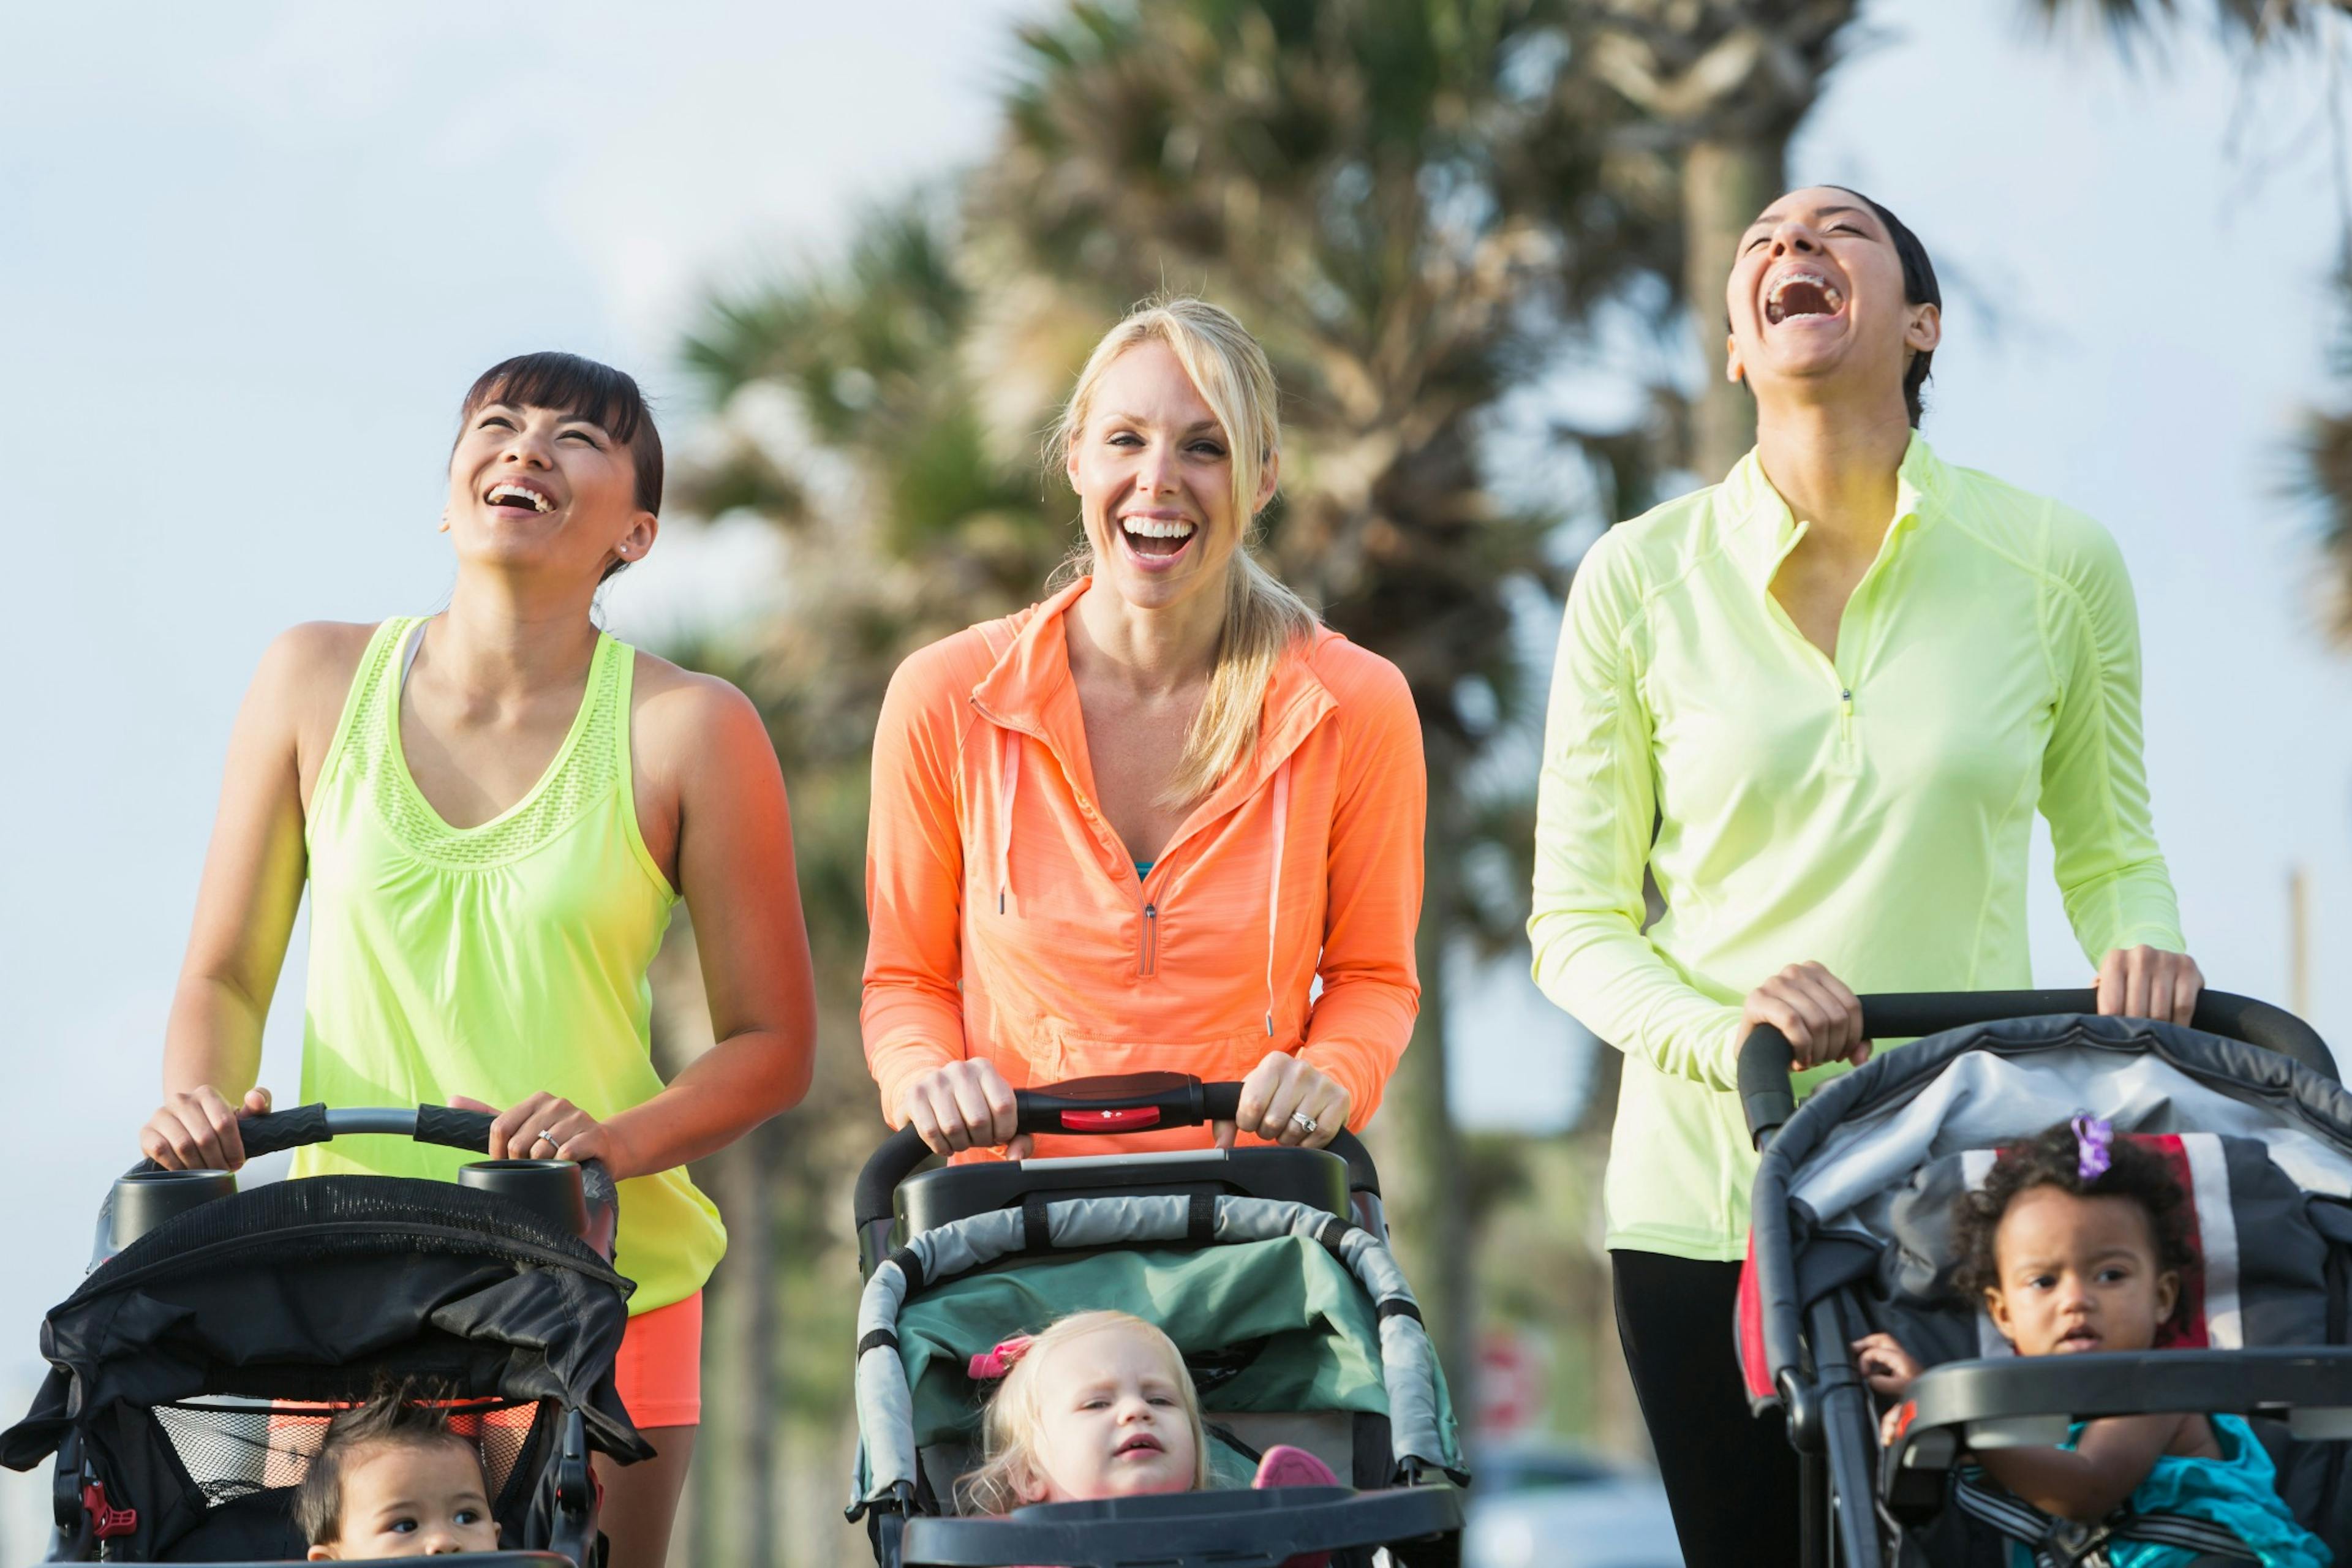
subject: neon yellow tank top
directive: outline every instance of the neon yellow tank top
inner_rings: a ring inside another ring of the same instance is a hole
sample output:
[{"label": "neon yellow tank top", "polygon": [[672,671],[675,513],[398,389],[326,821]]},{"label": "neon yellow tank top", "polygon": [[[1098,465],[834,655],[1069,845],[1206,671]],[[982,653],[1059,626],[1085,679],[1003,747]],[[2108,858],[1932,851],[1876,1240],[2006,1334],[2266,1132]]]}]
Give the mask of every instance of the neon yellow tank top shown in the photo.
[{"label": "neon yellow tank top", "polygon": [[[397,730],[404,654],[423,618],[387,620],[368,643],[314,790],[306,831],[311,909],[301,1099],[335,1107],[443,1103],[457,1093],[503,1108],[542,1089],[565,1097],[602,1120],[647,1100],[664,1087],[650,1060],[648,970],[677,899],[642,842],[635,810],[628,741],[634,649],[600,636],[580,711],[553,762],[531,791],[502,815],[470,829],[449,827],[411,779]],[[621,1184],[616,1268],[637,1282],[632,1314],[674,1303],[701,1289],[726,1246],[719,1211],[678,1168]],[[299,1151],[294,1175],[342,1172],[454,1179],[476,1154],[371,1136]]]}]

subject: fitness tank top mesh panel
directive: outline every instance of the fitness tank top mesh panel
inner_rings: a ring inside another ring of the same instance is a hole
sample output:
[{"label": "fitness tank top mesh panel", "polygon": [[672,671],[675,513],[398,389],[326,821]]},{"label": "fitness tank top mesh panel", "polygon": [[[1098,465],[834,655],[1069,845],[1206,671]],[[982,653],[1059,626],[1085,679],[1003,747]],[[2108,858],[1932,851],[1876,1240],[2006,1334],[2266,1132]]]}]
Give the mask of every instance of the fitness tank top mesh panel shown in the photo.
[{"label": "fitness tank top mesh panel", "polygon": [[[474,828],[450,827],[416,788],[401,747],[398,719],[404,652],[425,621],[400,616],[379,627],[362,658],[314,791],[306,823],[310,901],[302,1100],[333,1106],[437,1104],[459,1094],[503,1108],[542,1089],[565,1097],[602,1121],[650,1098],[664,1087],[651,1062],[649,967],[677,899],[642,843],[635,811],[628,727],[635,650],[600,636],[578,715],[546,773],[515,805]],[[725,1247],[717,1209],[678,1169],[622,1184],[617,1267],[638,1283],[633,1314],[668,1305],[701,1289]],[[478,1156],[386,1138],[354,1138],[298,1151],[295,1175],[343,1172],[455,1179],[459,1166]]]}]

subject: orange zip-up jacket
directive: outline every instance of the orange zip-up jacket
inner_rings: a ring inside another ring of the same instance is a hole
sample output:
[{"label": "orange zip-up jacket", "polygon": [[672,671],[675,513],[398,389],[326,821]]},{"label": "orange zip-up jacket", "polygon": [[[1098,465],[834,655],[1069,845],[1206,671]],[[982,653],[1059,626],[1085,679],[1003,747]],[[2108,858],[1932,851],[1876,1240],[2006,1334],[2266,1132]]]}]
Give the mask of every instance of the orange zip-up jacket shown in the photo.
[{"label": "orange zip-up jacket", "polygon": [[[1412,1031],[1420,995],[1412,950],[1422,892],[1426,782],[1417,716],[1402,675],[1388,661],[1323,628],[1277,667],[1268,689],[1258,745],[1196,805],[1143,877],[1099,810],[1061,618],[1087,584],[1083,579],[1039,605],[954,635],[909,657],[894,675],[877,726],[867,867],[870,941],[861,1010],[865,1049],[893,1125],[908,1082],[960,1058],[989,1058],[1016,1089],[1100,1074],[1172,1069],[1212,1081],[1242,1079],[1270,1051],[1297,1052],[1348,1089],[1352,1128],[1369,1121]],[[1038,1141],[1040,1155],[1204,1145],[1205,1129]]]}]

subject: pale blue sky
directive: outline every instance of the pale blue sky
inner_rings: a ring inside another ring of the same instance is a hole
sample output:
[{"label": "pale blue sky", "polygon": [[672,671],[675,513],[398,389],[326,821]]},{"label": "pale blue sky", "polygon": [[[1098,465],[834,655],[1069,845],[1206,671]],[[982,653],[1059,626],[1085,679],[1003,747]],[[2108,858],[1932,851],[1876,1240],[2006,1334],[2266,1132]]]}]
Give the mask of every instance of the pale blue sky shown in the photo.
[{"label": "pale blue sky", "polygon": [[[0,87],[0,450],[11,519],[0,659],[15,675],[0,816],[10,827],[0,934],[19,1134],[0,1309],[0,1418],[30,1393],[37,1315],[79,1277],[93,1208],[154,1097],[159,1041],[235,703],[267,639],[300,618],[371,619],[436,604],[450,573],[435,525],[454,400],[477,370],[512,351],[561,345],[628,364],[667,402],[676,438],[691,422],[672,343],[699,285],[824,246],[853,209],[983,145],[1012,0],[829,6],[594,2],[562,14],[466,5],[52,7],[12,14]],[[1927,431],[1944,455],[2083,507],[2115,530],[2136,575],[2147,644],[2148,766],[2193,947],[2217,984],[2282,996],[2286,869],[2306,864],[2315,890],[2316,1022],[2352,1031],[2352,995],[2335,963],[2352,930],[2352,671],[2320,648],[2310,608],[2308,527],[2276,489],[2297,407],[2322,395],[2336,215],[2314,72],[2275,72],[2249,90],[2211,51],[2186,48],[2170,74],[2135,80],[2091,49],[2052,50],[2019,29],[2010,0],[1901,0],[1874,13],[1885,41],[1844,68],[1791,157],[1795,176],[1856,184],[1898,210],[1934,250],[1952,299]],[[1464,1103],[1494,1121],[1550,1115],[1573,1082],[1567,1025],[1525,1005],[1507,974],[1465,1054]],[[691,539],[679,528],[611,600],[625,635],[739,595],[767,557],[753,536]],[[2054,985],[2084,978],[2044,874],[2033,902],[2038,978]],[[291,963],[268,1047],[268,1080],[291,1091],[300,983]],[[0,1557],[25,1556],[25,1492],[0,1479]]]}]

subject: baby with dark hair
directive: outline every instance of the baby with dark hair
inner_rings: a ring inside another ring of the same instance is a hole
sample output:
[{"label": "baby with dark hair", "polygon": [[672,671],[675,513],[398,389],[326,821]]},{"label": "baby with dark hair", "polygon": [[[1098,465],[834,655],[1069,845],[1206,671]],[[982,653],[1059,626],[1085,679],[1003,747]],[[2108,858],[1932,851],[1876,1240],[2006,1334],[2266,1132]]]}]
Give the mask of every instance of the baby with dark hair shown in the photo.
[{"label": "baby with dark hair", "polygon": [[498,1544],[499,1526],[491,1516],[481,1456],[473,1442],[452,1428],[446,1408],[395,1395],[383,1395],[333,1416],[314,1460],[297,1490],[293,1510],[313,1561],[346,1558],[365,1559],[493,1551]]},{"label": "baby with dark hair", "polygon": [[[1982,1189],[1963,1194],[1955,1204],[1956,1291],[1982,1310],[2020,1356],[2150,1350],[2182,1317],[2187,1281],[2199,1263],[2189,1238],[2189,1200],[2162,1154],[2139,1141],[2116,1137],[2108,1122],[2084,1114],[2001,1149]],[[2298,1526],[2276,1491],[2274,1466],[2252,1429],[2239,1417],[2190,1412],[2112,1416],[2074,1424],[2064,1445],[1987,1450],[1971,1457],[1983,1472],[2042,1514],[2089,1525],[2160,1515],[2223,1526],[2268,1568],[2318,1568],[2331,1561],[2327,1547]],[[1882,1435],[1892,1443],[1908,1415],[1903,1401],[1923,1368],[1892,1335],[1875,1332],[1853,1343],[1857,1366],[1874,1391],[1892,1399]],[[2186,1547],[2131,1537],[2122,1526],[2108,1548],[2115,1568],[2183,1568],[2198,1556]],[[2031,1561],[2024,1546],[2013,1543],[2012,1559]]]}]

